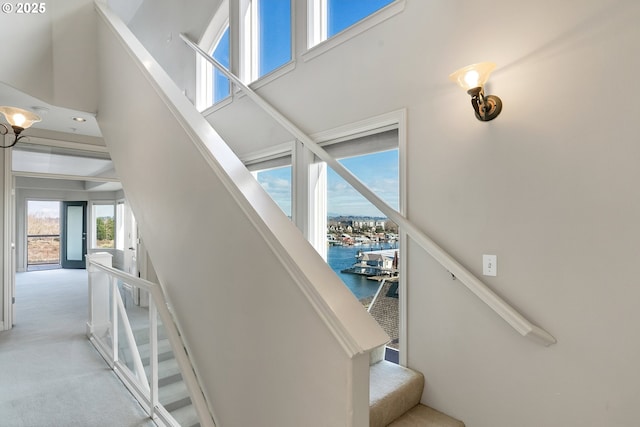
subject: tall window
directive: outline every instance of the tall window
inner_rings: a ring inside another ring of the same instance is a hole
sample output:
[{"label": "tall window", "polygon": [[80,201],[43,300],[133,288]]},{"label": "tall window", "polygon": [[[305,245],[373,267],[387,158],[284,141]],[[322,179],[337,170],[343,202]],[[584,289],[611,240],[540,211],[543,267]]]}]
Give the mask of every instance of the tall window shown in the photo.
[{"label": "tall window", "polygon": [[242,39],[242,62],[241,67],[243,71],[244,80],[250,82],[258,79],[287,63],[291,60],[292,41],[291,20],[291,0],[251,0],[244,12]]},{"label": "tall window", "polygon": [[[212,92],[212,98],[214,104],[222,100],[230,95],[230,82],[219,70],[214,67],[213,71]],[[212,57],[228,69],[230,64],[229,57],[230,46],[229,35],[229,27],[228,24],[218,41],[212,53]]]},{"label": "tall window", "polygon": [[[231,51],[229,26],[239,25],[240,42],[236,48],[240,63],[233,67],[245,83],[253,82],[291,62],[292,56],[292,0],[240,0],[240,22],[229,22],[229,3],[225,0],[210,23],[201,42],[203,49],[208,50],[214,58],[229,70]],[[198,57],[196,107],[202,111],[230,96],[230,83],[225,76],[205,60]]]},{"label": "tall window", "polygon": [[[330,167],[297,143],[293,149],[295,155],[291,156],[281,154],[248,163],[248,168],[260,171],[254,174],[262,186],[289,216],[291,212],[292,188],[295,188],[297,226],[306,233],[308,239],[355,297],[359,299],[392,340],[385,356],[389,360],[396,361],[399,347],[399,306],[401,271],[400,239],[398,226],[356,190]],[[353,135],[338,134],[331,140],[320,143],[330,156],[336,159],[390,207],[400,212],[400,136],[397,124],[382,124],[378,127]],[[296,171],[292,174],[291,159],[295,159]],[[297,178],[296,186],[292,186],[292,180]]]},{"label": "tall window", "polygon": [[[396,360],[400,337],[399,322],[399,288],[401,256],[398,227],[330,168],[327,170],[327,262],[347,287],[363,304],[372,316],[391,338],[385,357],[388,360]],[[339,162],[392,208],[399,210],[399,165],[398,148],[392,150],[341,158]]]}]

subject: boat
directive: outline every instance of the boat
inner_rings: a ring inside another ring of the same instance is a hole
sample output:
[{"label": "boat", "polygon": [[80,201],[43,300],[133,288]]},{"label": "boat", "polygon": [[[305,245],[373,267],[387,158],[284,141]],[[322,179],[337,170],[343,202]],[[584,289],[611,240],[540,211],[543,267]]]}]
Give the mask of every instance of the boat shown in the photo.
[{"label": "boat", "polygon": [[394,276],[398,274],[398,251],[394,249],[386,249],[384,250],[366,251],[368,252],[360,251],[359,250],[356,256],[356,262],[349,268],[341,270],[342,273],[357,274],[367,276]]}]

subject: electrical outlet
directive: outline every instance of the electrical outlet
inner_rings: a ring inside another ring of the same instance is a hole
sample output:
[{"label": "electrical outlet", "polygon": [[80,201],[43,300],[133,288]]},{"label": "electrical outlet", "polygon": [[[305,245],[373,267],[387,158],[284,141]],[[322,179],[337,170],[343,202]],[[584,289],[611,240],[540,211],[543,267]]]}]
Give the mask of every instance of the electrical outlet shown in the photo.
[{"label": "electrical outlet", "polygon": [[488,276],[497,276],[497,255],[483,255],[483,275]]}]

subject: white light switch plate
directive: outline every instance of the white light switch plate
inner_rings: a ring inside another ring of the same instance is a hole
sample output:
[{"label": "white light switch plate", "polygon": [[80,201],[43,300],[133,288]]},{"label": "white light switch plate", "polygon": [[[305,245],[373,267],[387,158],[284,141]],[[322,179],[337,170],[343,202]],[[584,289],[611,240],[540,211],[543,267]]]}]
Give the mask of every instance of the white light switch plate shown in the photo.
[{"label": "white light switch plate", "polygon": [[488,276],[497,276],[497,255],[483,255],[483,275]]}]

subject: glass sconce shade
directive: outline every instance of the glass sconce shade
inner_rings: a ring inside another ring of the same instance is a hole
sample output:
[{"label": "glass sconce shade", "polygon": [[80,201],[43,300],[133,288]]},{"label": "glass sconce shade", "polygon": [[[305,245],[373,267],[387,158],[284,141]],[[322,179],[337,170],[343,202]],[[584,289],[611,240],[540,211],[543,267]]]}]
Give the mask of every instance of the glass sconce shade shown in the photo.
[{"label": "glass sconce shade", "polygon": [[479,87],[483,87],[492,72],[495,68],[497,64],[490,62],[483,62],[470,65],[462,68],[449,75],[450,80],[451,80],[467,91]]},{"label": "glass sconce shade", "polygon": [[33,123],[41,121],[41,118],[35,114],[29,111],[18,108],[2,106],[0,109],[0,113],[2,113],[11,126],[23,129],[29,128]]}]

